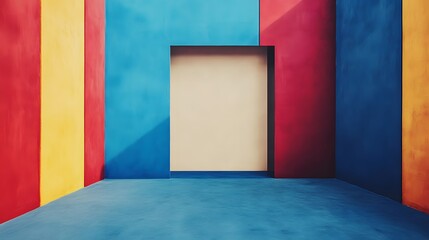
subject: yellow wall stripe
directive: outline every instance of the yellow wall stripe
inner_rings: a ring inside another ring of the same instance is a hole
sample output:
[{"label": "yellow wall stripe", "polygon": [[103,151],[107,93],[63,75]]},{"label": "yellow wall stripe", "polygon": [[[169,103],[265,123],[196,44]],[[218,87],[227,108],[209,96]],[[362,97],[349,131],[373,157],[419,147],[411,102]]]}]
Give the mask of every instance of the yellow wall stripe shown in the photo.
[{"label": "yellow wall stripe", "polygon": [[40,188],[42,205],[83,187],[84,183],[84,0],[41,0],[41,7],[41,167],[41,180]]}]

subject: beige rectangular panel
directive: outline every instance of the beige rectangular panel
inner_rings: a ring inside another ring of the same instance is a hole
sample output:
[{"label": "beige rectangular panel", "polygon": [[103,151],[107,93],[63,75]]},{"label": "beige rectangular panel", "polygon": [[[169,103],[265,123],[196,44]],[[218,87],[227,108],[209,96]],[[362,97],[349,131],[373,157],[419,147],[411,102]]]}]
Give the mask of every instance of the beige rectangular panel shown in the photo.
[{"label": "beige rectangular panel", "polygon": [[173,47],[171,51],[171,88],[170,151],[171,171],[267,171],[267,53],[266,48],[260,47]]}]

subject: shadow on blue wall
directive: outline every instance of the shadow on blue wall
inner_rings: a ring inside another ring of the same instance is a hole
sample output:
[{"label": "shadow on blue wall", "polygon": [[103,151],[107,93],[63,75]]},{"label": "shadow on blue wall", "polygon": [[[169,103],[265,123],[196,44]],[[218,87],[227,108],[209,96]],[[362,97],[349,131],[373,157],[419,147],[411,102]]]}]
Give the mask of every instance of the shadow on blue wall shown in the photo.
[{"label": "shadow on blue wall", "polygon": [[401,130],[402,94],[402,25],[401,0],[337,0],[337,25],[336,114],[336,174],[338,178],[396,200],[400,201],[402,192],[402,158],[401,148],[402,134]]},{"label": "shadow on blue wall", "polygon": [[[167,118],[154,128],[136,141],[115,157],[106,162],[105,173],[106,178],[170,178],[170,173],[169,159],[170,155],[170,140],[169,136],[170,132],[170,118]],[[154,149],[163,149],[155,152]]]},{"label": "shadow on blue wall", "polygon": [[174,45],[235,46],[257,46],[259,42],[259,0],[144,0],[106,0],[106,66],[105,93],[106,97],[105,130],[106,178],[158,178],[169,177],[169,126],[168,119],[170,115],[170,46]]}]

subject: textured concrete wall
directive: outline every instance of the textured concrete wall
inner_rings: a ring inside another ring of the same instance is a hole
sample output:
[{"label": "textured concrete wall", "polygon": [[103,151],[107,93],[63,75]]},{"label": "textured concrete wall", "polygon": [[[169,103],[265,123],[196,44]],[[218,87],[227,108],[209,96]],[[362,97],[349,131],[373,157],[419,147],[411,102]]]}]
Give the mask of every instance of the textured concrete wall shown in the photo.
[{"label": "textured concrete wall", "polygon": [[335,0],[292,0],[288,1],[276,0],[260,0],[260,35],[261,45],[268,46],[275,46],[275,54],[274,127],[274,177],[333,177],[335,164],[334,160],[335,108]]},{"label": "textured concrete wall", "polygon": [[193,0],[149,0],[145,1],[123,0],[106,0],[106,7],[107,14],[106,31],[106,178],[116,178],[169,177],[170,169],[170,45],[258,45],[259,11],[258,0],[211,0],[207,1]]},{"label": "textured concrete wall", "polygon": [[338,178],[360,186],[397,200],[401,201],[401,112],[401,45],[402,41],[401,30],[401,0],[337,0],[337,30],[336,101],[336,174]]},{"label": "textured concrete wall", "polygon": [[104,80],[105,76],[105,0],[85,0],[85,90],[85,108],[84,112],[85,122],[85,140],[84,138],[85,150],[84,156],[85,162],[84,166],[85,178],[85,186],[103,179],[104,175],[104,116],[105,98],[104,94],[105,88]]},{"label": "textured concrete wall", "polygon": [[0,164],[0,223],[22,214],[39,206],[39,178],[40,114],[40,0],[1,0],[0,5]]},{"label": "textured concrete wall", "polygon": [[404,204],[411,206],[429,213],[429,70],[429,2],[425,0],[417,0],[411,1],[403,1],[403,200]]},{"label": "textured concrete wall", "polygon": [[41,129],[41,147],[40,151],[41,161],[41,181],[40,185],[41,197],[41,203],[45,204],[80,188],[84,187],[84,0],[71,1],[41,0],[41,7]]}]

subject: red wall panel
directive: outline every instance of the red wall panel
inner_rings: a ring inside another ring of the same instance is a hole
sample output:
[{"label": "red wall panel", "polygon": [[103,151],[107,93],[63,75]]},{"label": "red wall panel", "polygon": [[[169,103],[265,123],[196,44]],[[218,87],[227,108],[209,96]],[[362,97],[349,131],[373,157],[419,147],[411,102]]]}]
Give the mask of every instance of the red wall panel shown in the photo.
[{"label": "red wall panel", "polygon": [[40,199],[39,194],[39,173],[40,121],[40,0],[1,0],[0,5],[0,223],[15,217],[39,206]]},{"label": "red wall panel", "polygon": [[260,45],[267,46],[275,46],[275,76],[274,139],[274,173],[275,177],[333,177],[335,164],[334,160],[335,112],[335,0],[293,0],[289,1],[273,0],[260,0]]},{"label": "red wall panel", "polygon": [[104,47],[105,9],[104,0],[86,0],[85,3],[85,94],[85,175],[85,186],[89,185],[103,179],[104,157],[104,64],[105,60]]}]

